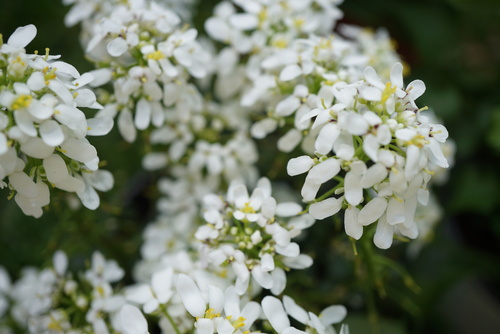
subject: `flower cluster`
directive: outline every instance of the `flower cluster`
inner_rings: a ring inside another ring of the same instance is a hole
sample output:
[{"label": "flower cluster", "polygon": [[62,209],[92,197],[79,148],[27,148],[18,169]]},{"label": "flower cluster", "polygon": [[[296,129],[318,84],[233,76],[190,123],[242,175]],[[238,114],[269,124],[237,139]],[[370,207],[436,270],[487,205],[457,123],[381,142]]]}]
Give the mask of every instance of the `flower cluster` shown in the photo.
[{"label": "flower cluster", "polygon": [[[120,309],[125,303],[124,297],[114,293],[111,284],[121,279],[125,272],[112,260],[106,260],[98,251],[93,254],[90,268],[76,278],[68,270],[68,259],[65,253],[58,250],[53,256],[53,263],[51,267],[41,270],[33,268],[25,268],[16,282],[12,283],[4,270],[0,266],[0,305],[9,305],[10,311],[8,315],[20,330],[25,330],[30,333],[79,333],[86,331],[101,333],[108,328],[106,322],[111,321],[117,329],[121,326],[116,317]],[[82,320],[87,324],[82,327]]]},{"label": "flower cluster", "polygon": [[[345,213],[345,228],[348,235],[358,240],[363,235],[363,227],[378,220],[374,241],[379,248],[389,248],[395,232],[412,239],[418,236],[418,228],[414,220],[417,203],[427,204],[429,196],[427,184],[432,175],[434,166],[446,168],[448,164],[440,146],[449,136],[444,126],[430,122],[414,102],[425,91],[425,86],[421,80],[412,81],[405,89],[403,85],[402,66],[399,62],[392,67],[390,82],[383,83],[372,67],[366,67],[364,80],[351,84],[344,82],[323,86],[320,91],[321,105],[303,114],[301,121],[309,123],[312,129],[319,129],[314,142],[314,159],[307,155],[289,160],[288,171],[291,176],[308,172],[301,192],[304,200],[310,202],[309,212],[318,220],[336,214],[343,206],[347,207]],[[317,196],[321,186],[333,178],[338,182],[324,194]],[[340,197],[329,197],[334,194]]]},{"label": "flower cluster", "polygon": [[[156,215],[144,230],[139,260],[135,264],[131,282],[115,285],[126,273],[114,262],[95,252],[86,272],[75,275],[68,271],[68,259],[62,251],[55,253],[51,269],[26,269],[14,284],[0,267],[0,315],[29,333],[101,333],[147,334],[151,324],[163,333],[244,334],[264,332],[283,334],[349,334],[349,326],[342,324],[347,312],[343,305],[331,305],[317,315],[296,304],[288,276],[313,264],[313,259],[297,241],[319,220],[342,215],[345,231],[352,241],[370,242],[364,227],[370,225],[376,247],[390,248],[395,233],[414,240],[420,232],[429,235],[438,211],[429,188],[434,174],[449,166],[447,129],[415,104],[426,88],[420,79],[404,85],[402,64],[385,30],[372,32],[346,24],[333,29],[342,15],[337,0],[221,0],[204,24],[208,42],[200,38],[196,29],[181,24],[191,19],[186,9],[196,1],[112,0],[62,0],[72,6],[64,22],[69,26],[82,23],[81,41],[87,57],[97,69],[82,75],[72,66],[49,55],[27,55],[24,48],[35,37],[35,26],[20,27],[5,43],[0,41],[0,186],[8,186],[24,213],[38,218],[49,201],[49,187],[76,193],[87,208],[96,209],[100,202],[95,190],[109,190],[113,184],[112,174],[100,169],[96,150],[85,138],[89,135],[104,135],[113,129],[115,118],[118,131],[127,143],[142,139],[142,168],[155,172]],[[279,168],[293,176],[306,174],[303,184],[300,180],[279,194]],[[259,159],[280,153],[272,158],[273,173],[264,173]],[[99,109],[93,118],[87,119],[82,108]],[[422,206],[431,203],[428,215],[419,214]]]},{"label": "flower cluster", "polygon": [[[205,196],[203,217],[207,224],[199,226],[194,237],[205,244],[201,248],[201,258],[207,258],[208,263],[217,266],[230,266],[236,275],[235,288],[240,295],[247,291],[251,276],[262,288],[269,289],[275,294],[280,294],[286,286],[286,276],[284,271],[290,268],[303,269],[312,265],[312,260],[307,254],[300,254],[300,249],[297,243],[290,240],[301,234],[302,230],[314,224],[314,219],[308,215],[297,216],[302,209],[300,205],[293,202],[288,202],[277,204],[275,199],[271,196],[271,185],[268,179],[262,177],[250,196],[245,185],[237,182],[231,183],[225,200],[213,194]],[[281,217],[295,217],[286,221]]]},{"label": "flower cluster", "polygon": [[[167,123],[171,125],[183,119],[188,119],[190,114],[200,112],[199,91],[186,80],[191,76],[202,79],[207,73],[211,59],[210,55],[196,39],[198,32],[194,29],[184,29],[179,27],[181,20],[176,14],[161,4],[151,1],[127,1],[116,5],[108,9],[104,7],[85,18],[92,28],[83,38],[87,56],[95,63],[98,69],[93,72],[97,79],[93,84],[96,88],[113,80],[113,91],[111,95],[105,93],[101,99],[107,104],[98,116],[117,117],[118,128],[124,139],[131,143],[136,140],[137,130],[145,130],[152,125],[157,128]],[[172,115],[171,109],[178,111],[181,115]]]},{"label": "flower cluster", "polygon": [[57,60],[59,56],[32,54],[27,54],[25,48],[36,35],[36,28],[32,24],[17,29],[0,48],[0,171],[1,187],[7,187],[11,190],[16,202],[25,214],[39,218],[42,214],[42,208],[50,203],[50,188],[56,188],[69,192],[76,193],[87,208],[96,209],[99,204],[99,198],[95,190],[106,191],[113,186],[113,177],[109,172],[98,170],[99,160],[96,149],[87,141],[86,136],[98,136],[107,134],[113,125],[112,119],[105,117],[88,119],[81,108],[101,109],[101,105],[97,103],[94,93],[85,86],[93,80],[93,76],[87,73],[82,75],[70,64]]}]

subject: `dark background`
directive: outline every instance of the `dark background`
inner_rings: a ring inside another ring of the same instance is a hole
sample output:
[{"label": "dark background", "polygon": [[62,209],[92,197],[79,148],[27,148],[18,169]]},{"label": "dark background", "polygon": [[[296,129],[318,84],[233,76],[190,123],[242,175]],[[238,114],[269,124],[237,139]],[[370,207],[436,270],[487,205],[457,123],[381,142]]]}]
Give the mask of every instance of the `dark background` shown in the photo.
[{"label": "dark background", "polygon": [[[415,259],[403,263],[422,291],[402,292],[400,278],[388,279],[386,285],[389,298],[376,297],[375,302],[379,311],[381,333],[500,333],[500,36],[500,2],[492,0],[428,0],[412,1],[390,0],[347,0],[341,7],[345,13],[344,22],[374,28],[385,27],[398,44],[398,51],[411,69],[407,82],[418,77],[426,83],[427,91],[419,100],[419,105],[432,108],[448,129],[457,147],[455,166],[450,170],[450,182],[436,190],[446,215],[438,227],[433,242]],[[127,152],[142,149],[134,145],[109,143],[118,138],[115,134],[104,139],[91,139],[115,176],[118,190],[104,197],[109,203],[99,212],[78,211],[73,214],[66,214],[64,199],[51,198],[55,206],[39,220],[23,217],[14,203],[6,201],[8,194],[5,189],[0,191],[0,262],[15,278],[22,266],[48,264],[52,253],[60,247],[73,256],[72,266],[77,269],[95,248],[114,258],[125,268],[130,268],[136,258],[142,228],[149,218],[144,212],[148,212],[148,176],[140,172],[140,162],[127,160]],[[28,52],[50,48],[52,54],[62,54],[64,60],[74,65],[82,72],[93,68],[84,60],[78,41],[78,28],[65,28],[63,18],[68,9],[58,1],[22,0],[0,0],[0,31],[6,40],[16,27],[32,23],[38,27],[38,35],[28,47]],[[318,259],[320,273],[316,276],[329,282],[341,281],[344,268],[333,261],[334,252],[327,249]],[[349,305],[351,333],[363,333],[366,324],[363,306],[357,306],[352,295]],[[214,2],[203,0],[197,18],[207,17]],[[319,246],[329,248],[330,242],[319,228],[311,237],[317,237]],[[332,289],[332,284],[323,284],[325,290]],[[394,289],[387,285],[394,281]]]}]

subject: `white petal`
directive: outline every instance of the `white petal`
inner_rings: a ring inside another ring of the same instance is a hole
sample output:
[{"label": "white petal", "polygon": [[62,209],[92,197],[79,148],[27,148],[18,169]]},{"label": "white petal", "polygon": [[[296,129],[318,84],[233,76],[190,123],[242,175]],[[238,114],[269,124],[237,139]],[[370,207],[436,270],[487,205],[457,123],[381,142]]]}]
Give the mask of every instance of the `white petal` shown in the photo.
[{"label": "white petal", "polygon": [[107,134],[110,132],[114,125],[113,118],[104,116],[100,117],[99,117],[88,119],[87,122],[88,130],[87,135],[92,136],[102,136]]},{"label": "white petal", "polygon": [[313,260],[309,255],[303,254],[298,255],[300,256],[292,257],[285,257],[283,260],[284,265],[290,268],[295,269],[304,269],[309,267],[313,264]]},{"label": "white petal", "polygon": [[271,272],[271,273],[273,280],[273,285],[271,289],[269,290],[275,295],[280,295],[283,291],[285,289],[287,280],[286,278],[286,274],[284,270],[280,268],[276,268],[275,270]]},{"label": "white petal", "polygon": [[400,129],[396,130],[395,135],[396,138],[406,142],[409,141],[411,141],[417,134],[417,133],[414,129],[402,128],[404,129]]},{"label": "white petal", "polygon": [[118,57],[124,54],[128,49],[128,45],[126,41],[126,40],[121,37],[118,37],[109,42],[107,46],[107,50],[110,55],[114,57]]},{"label": "white petal", "polygon": [[409,145],[407,149],[407,153],[405,167],[405,175],[407,180],[411,180],[419,171],[419,167],[418,164],[420,160],[420,150],[417,146],[413,145]]},{"label": "white petal", "polygon": [[30,90],[37,91],[43,89],[45,86],[45,81],[44,76],[42,72],[33,72],[30,76],[27,82],[27,84],[30,89]]},{"label": "white petal", "polygon": [[[56,79],[49,81],[48,87],[64,102],[64,104],[68,107],[72,106],[74,101],[73,95],[72,95],[67,87],[61,82]],[[55,115],[57,116],[57,112]]]},{"label": "white petal", "polygon": [[214,325],[215,325],[213,320],[211,319],[206,318],[202,318],[197,320],[196,325],[197,330],[197,334],[213,334],[215,329]]},{"label": "white petal", "polygon": [[127,109],[122,109],[118,117],[118,125],[119,131],[122,136],[127,142],[131,143],[135,141],[137,132],[133,122],[132,113]]},{"label": "white petal", "polygon": [[378,248],[383,249],[387,249],[392,245],[393,237],[393,227],[387,223],[387,221],[384,216],[379,219],[374,237],[374,243]]},{"label": "white petal", "polygon": [[94,146],[86,142],[70,138],[68,138],[61,144],[61,148],[63,153],[70,158],[84,163],[92,160],[97,157],[97,152]]},{"label": "white petal", "polygon": [[254,321],[258,319],[260,315],[261,311],[261,309],[260,305],[256,302],[250,301],[252,302],[247,303],[241,312],[241,316],[246,319],[245,322],[245,326],[246,328],[250,328]]},{"label": "white petal", "polygon": [[276,120],[268,118],[266,118],[253,124],[250,129],[252,137],[259,139],[265,138],[268,134],[276,130],[278,124]]},{"label": "white petal", "polygon": [[206,308],[206,304],[204,300],[198,287],[192,278],[184,274],[179,274],[177,278],[176,284],[176,288],[187,311],[194,317],[201,317],[204,315]]},{"label": "white petal", "polygon": [[100,191],[107,191],[111,190],[114,184],[114,180],[113,175],[112,173],[106,170],[97,170],[88,175],[87,179],[94,188]]},{"label": "white petal", "polygon": [[298,109],[301,104],[299,99],[296,96],[292,95],[277,103],[279,104],[276,107],[276,114],[280,116],[288,116]]},{"label": "white petal", "polygon": [[300,75],[302,74],[302,69],[296,64],[291,64],[289,65],[288,65],[281,71],[279,79],[281,81],[289,81],[294,79]]},{"label": "white petal", "polygon": [[369,66],[365,68],[364,73],[365,78],[367,82],[376,87],[383,90],[385,87],[385,86],[382,82],[378,76],[376,72],[372,67]]},{"label": "white petal", "polygon": [[223,309],[224,305],[224,292],[218,287],[211,285],[209,285],[208,290],[208,297],[210,308],[214,309],[215,313],[221,313]]},{"label": "white petal", "polygon": [[308,324],[309,322],[309,317],[307,312],[301,307],[297,305],[295,301],[291,298],[289,296],[285,295],[284,297],[283,295],[283,304],[286,311],[291,317],[303,324]]},{"label": "white petal", "polygon": [[[7,136],[6,138],[5,134],[0,132],[0,155],[1,155],[5,154],[8,150],[9,146],[8,145]],[[3,179],[3,177],[0,178],[1,179]]]},{"label": "white petal", "polygon": [[216,17],[211,17],[206,20],[204,25],[205,29],[209,35],[217,41],[226,42],[230,39],[231,30],[227,23],[223,21],[223,19]]},{"label": "white petal", "polygon": [[325,183],[337,175],[340,170],[340,161],[334,158],[329,158],[312,167],[309,172],[306,178],[311,182],[319,184]]},{"label": "white petal", "polygon": [[355,206],[361,203],[363,199],[363,189],[361,185],[361,176],[351,171],[346,174],[344,182],[345,182],[344,189],[346,201],[351,205]]},{"label": "white petal", "polygon": [[146,129],[149,125],[151,120],[151,104],[143,98],[141,98],[138,102],[136,108],[134,121],[137,128],[137,129],[142,130]]},{"label": "white petal", "polygon": [[40,125],[39,129],[40,135],[43,140],[47,145],[55,147],[60,145],[65,139],[64,134],[61,128],[57,122],[53,120],[46,120]]},{"label": "white petal", "polygon": [[261,262],[262,270],[266,272],[267,272],[271,271],[275,269],[275,265],[273,256],[271,254],[267,253],[264,253],[261,258]]},{"label": "white petal", "polygon": [[386,214],[387,222],[391,225],[396,225],[394,224],[404,223],[406,218],[405,213],[404,202],[401,200],[396,199],[393,197],[389,199],[387,207],[387,216]]},{"label": "white petal", "polygon": [[126,304],[121,309],[119,313],[119,319],[125,334],[144,334],[148,332],[148,327],[147,322],[143,314],[137,307],[132,305]]},{"label": "white petal", "polygon": [[429,156],[429,160],[430,160],[440,167],[444,168],[448,168],[449,166],[448,162],[446,158],[443,153],[442,149],[438,141],[430,137],[429,144],[425,147],[428,148],[431,154]]},{"label": "white petal", "polygon": [[301,190],[301,194],[303,198],[304,201],[308,202],[314,200],[321,185],[320,183],[315,183],[306,177],[306,179],[303,186]]},{"label": "white petal", "polygon": [[392,138],[392,134],[390,129],[388,125],[384,124],[381,124],[377,129],[377,139],[381,145],[388,145],[390,142]]},{"label": "white petal", "polygon": [[[222,321],[218,322],[217,321],[216,329],[216,333],[219,334],[233,334],[235,330],[235,328],[228,319],[223,319]],[[214,332],[208,332],[211,334]],[[199,332],[200,331],[196,332],[199,333]]]},{"label": "white petal", "polygon": [[89,89],[78,89],[78,94],[75,98],[75,102],[78,107],[82,107],[93,108],[96,104],[96,97],[94,93]]},{"label": "white petal", "polygon": [[367,132],[369,128],[368,124],[362,115],[354,112],[348,112],[344,119],[339,119],[339,124],[341,124],[342,128],[350,133],[354,135],[363,135]]},{"label": "white petal", "polygon": [[53,260],[54,268],[57,274],[61,276],[63,276],[65,273],[67,269],[68,263],[68,259],[66,255],[63,251],[59,250],[54,253]]},{"label": "white petal", "polygon": [[55,184],[61,182],[68,177],[68,170],[63,158],[56,154],[53,154],[43,160],[43,165],[45,170],[46,176],[48,181]]},{"label": "white petal", "polygon": [[284,136],[280,137],[277,143],[277,146],[280,151],[285,152],[287,153],[292,151],[299,144],[302,139],[302,132],[295,128],[291,128]]},{"label": "white petal", "polygon": [[264,313],[266,317],[269,321],[274,329],[279,333],[282,333],[286,328],[290,327],[290,322],[286,314],[282,304],[278,299],[272,296],[265,296],[262,301],[262,308]]},{"label": "white petal", "polygon": [[368,101],[381,101],[382,97],[382,91],[378,88],[370,86],[363,86],[359,88],[360,97]]},{"label": "white petal", "polygon": [[391,83],[399,88],[403,88],[403,66],[401,63],[397,62],[397,63],[393,65],[390,75]]},{"label": "white petal", "polygon": [[137,284],[139,285],[135,285],[127,287],[125,291],[125,295],[127,300],[131,302],[139,304],[143,304],[154,297],[153,296],[152,291],[150,286],[146,284]]},{"label": "white petal", "polygon": [[81,191],[77,191],[77,195],[80,199],[83,205],[87,208],[91,210],[95,210],[99,207],[100,203],[100,199],[97,193],[93,187],[89,184],[85,182],[85,188]]},{"label": "white petal", "polygon": [[293,176],[301,174],[306,172],[311,169],[311,168],[314,164],[314,160],[308,156],[303,155],[299,157],[290,159],[287,165],[287,171],[288,175]]},{"label": "white petal", "polygon": [[276,210],[276,215],[282,217],[288,217],[297,215],[298,213],[302,211],[302,206],[297,203],[293,202],[284,202],[286,203],[281,203],[277,205]]},{"label": "white petal", "polygon": [[425,92],[426,88],[426,87],[423,81],[419,80],[415,80],[411,82],[410,82],[407,87],[407,92],[410,88],[411,89],[409,92],[409,96],[411,100],[415,100],[419,97]]},{"label": "white petal", "polygon": [[15,110],[14,113],[14,117],[16,125],[27,135],[32,137],[36,137],[37,136],[37,132],[29,113],[25,111],[19,110]]},{"label": "white petal", "polygon": [[256,265],[251,271],[252,277],[256,280],[259,285],[266,289],[268,289],[272,288],[273,284],[272,276],[267,272],[263,271],[260,265]]},{"label": "white petal", "polygon": [[398,193],[403,193],[406,189],[408,184],[406,178],[402,170],[392,169],[389,175],[389,177],[390,185],[393,192]]},{"label": "white petal", "polygon": [[388,173],[387,169],[384,165],[380,163],[376,163],[367,169],[366,173],[362,176],[361,180],[361,184],[364,189],[369,188],[381,182],[386,178]]},{"label": "white petal", "polygon": [[22,27],[18,27],[14,32],[9,38],[7,42],[7,44],[8,44],[17,48],[23,48],[25,47],[33,40],[37,33],[37,29],[36,28],[32,23],[28,25]]},{"label": "white petal", "polygon": [[345,210],[344,226],[346,234],[353,238],[357,240],[359,240],[363,233],[363,225],[361,225],[358,221],[358,215],[360,210],[358,209],[354,206],[350,206]]},{"label": "white petal", "polygon": [[342,321],[343,321],[347,314],[347,312],[346,308],[342,305],[331,305],[323,310],[320,314],[319,317],[324,324],[328,326],[328,325],[340,323]]},{"label": "white petal", "polygon": [[234,14],[229,17],[229,23],[234,27],[240,30],[250,30],[256,28],[258,24],[258,20],[256,16],[251,14],[245,13],[240,13],[238,14]]},{"label": "white petal", "polygon": [[[84,182],[80,179],[69,175],[67,177],[55,184],[57,188],[69,192],[76,192],[77,194],[82,193],[85,191],[86,186]],[[97,199],[97,203],[94,201],[92,196],[90,196],[88,202],[86,198],[83,200],[86,200],[89,204],[89,205],[95,209],[99,204],[99,199]]]},{"label": "white petal", "polygon": [[320,131],[317,138],[315,142],[315,150],[319,153],[325,155],[331,152],[333,148],[335,142],[340,134],[340,129],[336,123],[327,123]]},{"label": "white petal", "polygon": [[374,222],[382,216],[385,211],[387,207],[387,202],[384,198],[380,197],[375,197],[364,206],[360,211],[358,215],[358,222],[362,225],[368,225]]},{"label": "white petal", "polygon": [[309,213],[316,219],[320,220],[331,216],[337,213],[342,207],[343,198],[339,198],[339,199],[331,197],[320,202],[315,203],[311,204],[309,209]]},{"label": "white petal", "polygon": [[298,244],[294,242],[285,243],[281,243],[277,242],[277,244],[275,247],[278,254],[293,258],[294,257],[298,256],[300,253],[300,248]]},{"label": "white petal", "polygon": [[28,175],[23,172],[18,172],[9,176],[9,182],[16,191],[23,196],[29,198],[34,198],[39,195],[38,188],[35,183]]},{"label": "white petal", "polygon": [[92,87],[98,87],[103,85],[109,82],[112,78],[112,70],[109,68],[100,68],[102,69],[98,69],[88,72],[88,73],[92,75],[93,79],[89,84]]},{"label": "white petal", "polygon": [[40,137],[34,137],[29,139],[21,144],[21,151],[27,155],[31,157],[39,159],[43,159],[51,155],[54,151],[54,147],[47,145]]},{"label": "white petal", "polygon": [[72,65],[62,61],[55,61],[50,64],[52,68],[55,68],[57,74],[66,74],[72,77],[73,78],[79,78],[80,74],[76,68]]},{"label": "white petal", "polygon": [[69,128],[73,130],[76,135],[81,138],[85,136],[87,132],[88,127],[86,119],[84,113],[80,110],[75,107],[63,104],[61,104],[56,107],[56,111],[54,113],[54,118],[59,122],[65,125]]},{"label": "white petal", "polygon": [[363,149],[366,154],[373,162],[377,162],[378,161],[378,157],[379,143],[376,137],[372,134],[369,134],[363,138]]}]

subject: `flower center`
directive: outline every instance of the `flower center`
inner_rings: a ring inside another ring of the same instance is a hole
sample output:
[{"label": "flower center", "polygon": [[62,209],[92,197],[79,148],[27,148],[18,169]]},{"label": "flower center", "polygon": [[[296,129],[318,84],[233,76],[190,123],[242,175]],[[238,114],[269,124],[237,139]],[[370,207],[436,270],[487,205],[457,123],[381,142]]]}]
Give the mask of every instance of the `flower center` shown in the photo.
[{"label": "flower center", "polygon": [[250,205],[250,202],[246,202],[244,205],[244,207],[240,210],[244,213],[249,214],[257,213],[256,212]]},{"label": "flower center", "polygon": [[231,321],[232,317],[231,315],[230,315],[225,318],[228,320],[229,320],[234,328],[237,329],[244,327],[245,325],[244,321],[247,319],[241,316],[236,319],[237,320]]},{"label": "flower center", "polygon": [[394,94],[397,88],[396,86],[392,86],[390,82],[387,82],[384,90],[382,93],[382,102],[386,102],[388,98]]},{"label": "flower center", "polygon": [[147,55],[146,56],[147,59],[159,60],[165,58],[165,56],[161,51],[157,50],[157,51],[150,53]]},{"label": "flower center", "polygon": [[215,313],[215,312],[214,308],[208,308],[205,313],[204,318],[212,319],[215,318],[220,317],[220,313]]},{"label": "flower center", "polygon": [[32,102],[32,98],[33,99],[31,95],[23,95],[25,94],[21,95],[16,99],[12,105],[12,109],[15,110],[16,110],[28,107]]}]

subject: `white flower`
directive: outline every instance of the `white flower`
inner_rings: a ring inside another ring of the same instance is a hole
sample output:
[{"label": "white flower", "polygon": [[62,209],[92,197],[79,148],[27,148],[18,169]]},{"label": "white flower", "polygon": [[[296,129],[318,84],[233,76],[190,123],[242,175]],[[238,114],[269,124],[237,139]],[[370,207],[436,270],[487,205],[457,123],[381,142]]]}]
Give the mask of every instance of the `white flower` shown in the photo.
[{"label": "white flower", "polygon": [[174,272],[172,267],[167,267],[159,271],[155,272],[152,276],[150,285],[146,284],[138,284],[127,289],[125,295],[129,301],[143,305],[143,309],[145,313],[151,313],[158,309],[159,305],[167,303],[170,299],[173,293]]},{"label": "white flower", "polygon": [[93,285],[97,285],[103,282],[109,283],[118,281],[123,277],[124,271],[118,265],[115,260],[106,260],[103,255],[99,251],[95,251],[92,256],[91,268],[85,272],[85,276],[89,281]]},{"label": "white flower", "polygon": [[132,305],[126,304],[120,309],[119,314],[120,322],[122,327],[125,334],[148,334],[148,327],[147,322],[144,316],[140,310],[136,307]]},{"label": "white flower", "polygon": [[293,318],[299,322],[314,330],[319,334],[331,334],[336,333],[331,325],[339,323],[345,318],[347,311],[345,307],[341,305],[332,305],[322,310],[318,316],[311,312],[308,312],[298,305],[295,302],[291,297],[285,295],[283,298],[283,306],[287,313]]},{"label": "white flower", "polygon": [[279,334],[306,334],[306,332],[297,329],[291,326],[289,320],[282,303],[278,298],[271,296],[267,296],[263,298],[261,305],[264,314],[271,324],[274,330]]}]

